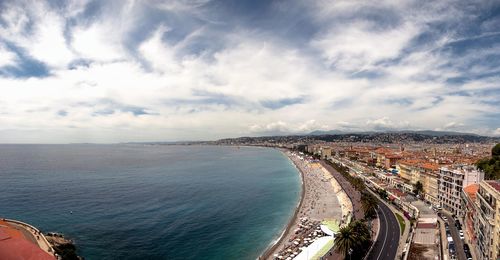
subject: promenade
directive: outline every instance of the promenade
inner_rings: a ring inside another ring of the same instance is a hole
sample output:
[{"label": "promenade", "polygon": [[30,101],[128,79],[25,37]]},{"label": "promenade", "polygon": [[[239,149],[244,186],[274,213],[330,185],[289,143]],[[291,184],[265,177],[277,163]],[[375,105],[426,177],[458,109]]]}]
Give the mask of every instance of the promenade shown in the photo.
[{"label": "promenade", "polygon": [[325,235],[320,228],[321,223],[329,222],[331,228],[338,230],[339,226],[347,220],[347,216],[352,212],[352,205],[347,194],[341,189],[341,185],[334,179],[332,174],[323,167],[319,162],[310,160],[288,151],[284,152],[292,161],[301,173],[303,184],[303,191],[300,205],[294,217],[290,222],[280,240],[269,250],[263,256],[263,258],[270,259],[281,259],[294,258],[308,246]]},{"label": "promenade", "polygon": [[36,228],[28,224],[19,221],[7,219],[0,219],[0,259],[41,259],[45,260],[56,259],[51,246],[42,233]]}]

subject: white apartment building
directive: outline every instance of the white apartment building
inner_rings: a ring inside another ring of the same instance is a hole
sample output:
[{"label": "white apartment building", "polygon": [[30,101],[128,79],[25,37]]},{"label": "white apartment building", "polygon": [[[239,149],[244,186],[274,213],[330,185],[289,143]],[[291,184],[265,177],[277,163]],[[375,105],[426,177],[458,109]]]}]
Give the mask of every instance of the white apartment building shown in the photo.
[{"label": "white apartment building", "polygon": [[461,209],[461,195],[463,188],[471,184],[477,183],[481,182],[484,178],[484,173],[476,168],[475,166],[467,165],[460,165],[452,168],[442,167],[439,172],[439,191],[438,196],[439,202],[442,208],[452,213],[453,214],[457,215]]}]

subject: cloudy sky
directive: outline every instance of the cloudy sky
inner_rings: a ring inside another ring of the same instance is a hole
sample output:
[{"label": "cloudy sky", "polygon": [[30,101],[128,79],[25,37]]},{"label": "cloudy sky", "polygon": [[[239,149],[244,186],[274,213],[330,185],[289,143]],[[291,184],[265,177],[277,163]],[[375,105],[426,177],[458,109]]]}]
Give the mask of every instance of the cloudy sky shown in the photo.
[{"label": "cloudy sky", "polygon": [[394,1],[270,0],[70,1],[49,1],[0,1],[0,142],[39,143],[151,141],[195,140],[288,133],[303,133],[315,130],[376,130],[421,129],[463,131],[500,136],[500,1]]}]

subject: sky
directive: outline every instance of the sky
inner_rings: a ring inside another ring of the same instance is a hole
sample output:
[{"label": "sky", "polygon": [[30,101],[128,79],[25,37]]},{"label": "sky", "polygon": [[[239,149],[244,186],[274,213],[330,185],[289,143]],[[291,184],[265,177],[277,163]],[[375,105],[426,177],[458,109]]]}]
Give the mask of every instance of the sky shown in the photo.
[{"label": "sky", "polygon": [[500,1],[450,1],[400,0],[396,1],[264,0],[202,0],[32,1],[0,1],[0,143],[56,143],[203,140],[212,140],[229,137],[308,133],[317,130],[340,130],[347,131],[434,130],[467,132],[500,137]]}]

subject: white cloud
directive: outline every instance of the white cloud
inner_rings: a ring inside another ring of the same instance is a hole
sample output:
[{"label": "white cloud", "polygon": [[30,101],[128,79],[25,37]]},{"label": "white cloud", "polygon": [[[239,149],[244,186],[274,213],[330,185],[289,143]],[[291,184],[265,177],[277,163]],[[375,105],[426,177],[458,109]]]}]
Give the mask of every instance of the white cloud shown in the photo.
[{"label": "white cloud", "polygon": [[11,66],[15,65],[18,59],[16,54],[6,49],[6,47],[1,44],[0,45],[0,67],[7,66]]},{"label": "white cloud", "polygon": [[80,26],[73,29],[71,46],[80,57],[85,59],[89,59],[97,61],[111,61],[121,59],[125,56],[123,48],[121,44],[121,38],[117,32],[111,27],[105,26],[95,23],[89,26]]},{"label": "white cloud", "polygon": [[154,33],[153,36],[139,46],[139,50],[146,60],[150,63],[154,70],[161,72],[178,72],[180,68],[178,62],[175,57],[175,51],[174,47],[168,46],[165,45],[162,40],[162,36],[170,30],[164,26],[160,26]]},{"label": "white cloud", "polygon": [[312,43],[335,68],[351,71],[367,69],[376,63],[386,59],[396,58],[402,49],[407,46],[410,40],[418,34],[419,30],[411,24],[403,24],[394,29],[384,30],[378,30],[373,28],[373,24],[365,22],[356,22],[340,26],[327,32],[323,35],[315,39]]},{"label": "white cloud", "polygon": [[2,13],[2,17],[7,21],[6,25],[0,28],[0,36],[8,39],[19,47],[26,51],[31,57],[44,63],[52,67],[64,67],[75,57],[69,49],[64,35],[65,19],[55,12],[49,9],[41,2],[35,2],[31,4],[16,6],[11,6],[6,12]]},{"label": "white cloud", "polygon": [[[50,65],[50,74],[44,78],[0,78],[0,132],[0,141],[23,140],[23,134],[38,130],[40,140],[64,142],[201,139],[211,139],[252,134],[300,133],[337,128],[363,130],[408,129],[474,129],[469,122],[486,114],[500,113],[498,95],[487,95],[480,91],[498,89],[497,79],[489,78],[474,80],[451,89],[446,82],[447,77],[459,76],[461,72],[457,67],[446,67],[452,56],[434,50],[454,38],[447,34],[426,48],[401,55],[412,39],[426,28],[425,21],[437,18],[412,16],[403,22],[385,29],[374,27],[375,23],[359,20],[334,24],[342,12],[356,12],[357,3],[352,1],[323,1],[324,9],[313,22],[324,23],[313,37],[300,48],[269,35],[237,26],[232,30],[216,35],[222,44],[213,50],[189,51],[201,39],[211,37],[213,28],[205,25],[181,33],[171,24],[164,22],[154,24],[138,43],[128,44],[130,34],[146,15],[135,0],[116,10],[117,15],[98,17],[89,21],[66,24],[67,20],[82,13],[84,6],[75,2],[64,12],[46,12],[13,6],[0,13],[8,25],[0,26],[0,36],[23,48],[31,56]],[[179,1],[162,8],[170,10],[194,11],[205,1]],[[17,64],[18,56],[0,45],[0,66]],[[407,3],[379,3],[389,9],[401,10]],[[66,64],[77,59],[84,59],[89,63],[68,69]],[[374,71],[381,75],[371,78],[360,76],[359,70]],[[25,27],[30,23],[39,24],[31,34],[26,34]],[[378,62],[397,57],[401,59],[381,66]],[[457,95],[452,91],[475,91],[473,95]],[[466,64],[471,57],[468,53],[459,64]],[[473,70],[479,74],[487,69],[478,67]],[[300,100],[288,106],[285,100]],[[150,8],[162,3],[149,1]],[[270,100],[278,105],[265,106]],[[138,48],[129,53],[131,45]],[[499,132],[490,128],[486,133]],[[477,55],[489,55],[487,50]]]},{"label": "white cloud", "polygon": [[373,129],[378,130],[385,130],[402,129],[406,129],[410,127],[410,123],[407,121],[394,121],[392,120],[388,117],[382,117],[375,119],[366,121],[366,125],[367,125]]}]

